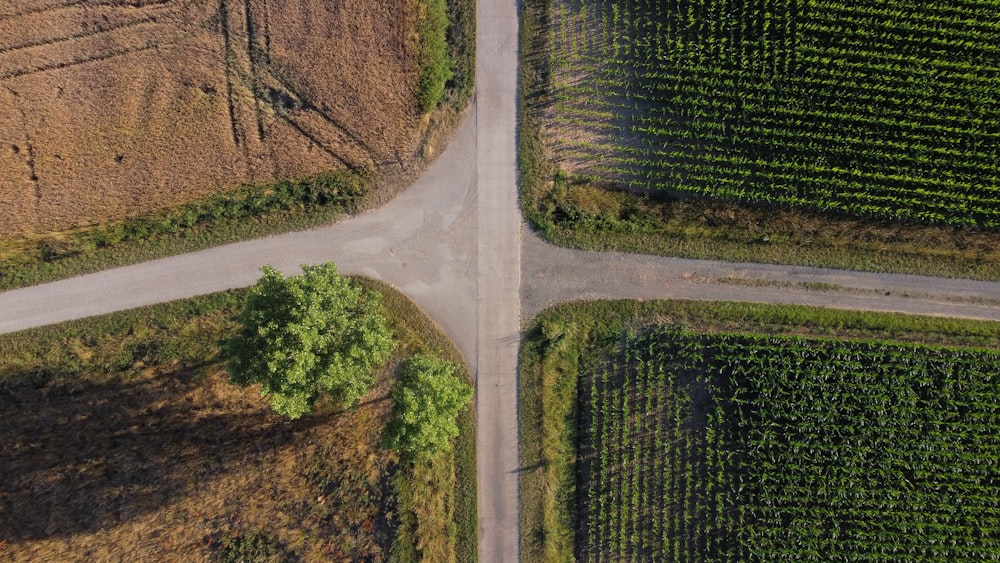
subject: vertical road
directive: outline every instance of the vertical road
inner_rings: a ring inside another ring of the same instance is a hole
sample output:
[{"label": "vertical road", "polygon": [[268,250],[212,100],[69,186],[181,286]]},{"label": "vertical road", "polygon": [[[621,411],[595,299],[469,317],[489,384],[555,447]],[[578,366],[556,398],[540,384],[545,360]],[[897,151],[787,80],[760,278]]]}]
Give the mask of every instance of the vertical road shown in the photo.
[{"label": "vertical road", "polygon": [[480,560],[485,563],[519,560],[517,365],[520,330],[520,255],[521,223],[516,184],[516,126],[518,22],[517,0],[479,0],[477,20],[477,55],[476,74],[478,269],[477,287],[478,351],[476,389]]}]

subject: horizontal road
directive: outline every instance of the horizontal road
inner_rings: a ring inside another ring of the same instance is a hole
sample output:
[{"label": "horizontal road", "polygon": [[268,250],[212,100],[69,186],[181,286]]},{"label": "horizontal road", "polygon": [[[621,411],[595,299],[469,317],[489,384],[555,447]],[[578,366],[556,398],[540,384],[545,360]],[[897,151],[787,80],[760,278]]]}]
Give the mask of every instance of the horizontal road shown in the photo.
[{"label": "horizontal road", "polygon": [[484,151],[482,128],[489,126],[479,101],[459,127],[449,147],[414,185],[380,209],[324,228],[239,243],[0,294],[0,333],[250,285],[259,277],[259,267],[269,263],[288,274],[297,273],[300,265],[334,261],[342,273],[361,274],[388,282],[413,299],[438,322],[461,349],[477,378],[480,518],[480,550],[482,561],[512,561],[518,558],[516,372],[519,324],[549,305],[571,299],[636,298],[671,298],[801,304],[841,308],[1000,320],[1000,283],[774,265],[738,263],[572,250],[549,245],[522,226],[516,205],[513,171],[502,175],[496,162],[497,144]]}]

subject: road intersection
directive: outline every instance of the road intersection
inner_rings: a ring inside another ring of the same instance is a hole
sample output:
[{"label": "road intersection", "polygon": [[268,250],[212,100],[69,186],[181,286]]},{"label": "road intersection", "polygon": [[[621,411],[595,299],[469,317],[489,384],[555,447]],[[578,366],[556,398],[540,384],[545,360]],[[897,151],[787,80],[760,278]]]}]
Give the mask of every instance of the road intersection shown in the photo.
[{"label": "road intersection", "polygon": [[328,227],[234,244],[0,294],[0,333],[251,285],[267,263],[290,275],[299,271],[299,265],[334,261],[342,273],[365,275],[391,283],[411,298],[442,326],[464,355],[476,379],[480,557],[483,562],[515,561],[519,558],[517,384],[517,358],[521,327],[545,306],[569,299],[624,298],[676,298],[810,304],[821,306],[1000,320],[1000,284],[937,278],[568,250],[548,245],[524,226],[518,209],[516,176],[517,0],[480,0],[477,33],[477,83],[475,99],[448,147],[415,183],[391,202],[375,210]]}]

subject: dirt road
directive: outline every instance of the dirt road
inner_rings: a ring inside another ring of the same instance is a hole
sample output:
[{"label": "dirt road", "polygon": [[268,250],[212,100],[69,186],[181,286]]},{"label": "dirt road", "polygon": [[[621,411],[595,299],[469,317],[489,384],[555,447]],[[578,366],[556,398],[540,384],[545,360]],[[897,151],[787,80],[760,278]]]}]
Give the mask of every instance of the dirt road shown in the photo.
[{"label": "dirt road", "polygon": [[477,35],[477,84],[476,88],[478,197],[478,352],[476,396],[480,560],[485,561],[514,561],[518,559],[519,535],[517,373],[520,327],[519,293],[521,269],[521,222],[517,194],[516,126],[518,21],[516,0],[479,1]]},{"label": "dirt road", "polygon": [[826,307],[993,320],[1000,320],[1000,284],[991,282],[766,264],[739,263],[624,254],[578,251],[549,245],[532,232],[524,236],[523,255],[522,309],[529,320],[548,305],[572,299],[634,298],[639,299],[667,298],[797,304]]}]

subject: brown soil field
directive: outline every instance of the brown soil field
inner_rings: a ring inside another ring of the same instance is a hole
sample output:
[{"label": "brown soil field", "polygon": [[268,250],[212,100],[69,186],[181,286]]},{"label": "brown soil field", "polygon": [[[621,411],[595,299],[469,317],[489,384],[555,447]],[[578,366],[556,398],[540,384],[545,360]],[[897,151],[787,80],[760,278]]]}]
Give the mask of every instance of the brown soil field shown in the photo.
[{"label": "brown soil field", "polygon": [[0,210],[0,238],[48,232],[124,217],[201,197],[239,184],[305,176],[332,169],[397,170],[414,158],[422,121],[415,97],[418,68],[417,8],[414,0],[365,0],[350,3],[307,0],[0,0]]}]

